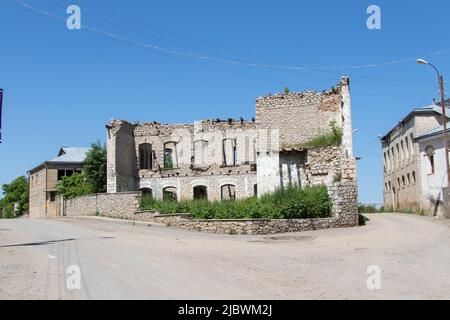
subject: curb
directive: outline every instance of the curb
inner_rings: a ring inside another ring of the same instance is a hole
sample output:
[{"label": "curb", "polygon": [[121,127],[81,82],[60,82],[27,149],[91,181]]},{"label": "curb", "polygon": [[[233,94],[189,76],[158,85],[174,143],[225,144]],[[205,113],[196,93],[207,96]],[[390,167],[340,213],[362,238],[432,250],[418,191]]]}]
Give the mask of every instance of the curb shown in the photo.
[{"label": "curb", "polygon": [[143,226],[147,227],[156,226],[160,227],[165,226],[164,224],[152,222],[139,221],[135,220],[131,220],[115,218],[106,217],[94,216],[73,216],[67,217],[63,217],[67,219],[72,219],[76,220],[80,219],[89,220],[94,220],[106,222],[110,222],[119,224],[123,224]]}]

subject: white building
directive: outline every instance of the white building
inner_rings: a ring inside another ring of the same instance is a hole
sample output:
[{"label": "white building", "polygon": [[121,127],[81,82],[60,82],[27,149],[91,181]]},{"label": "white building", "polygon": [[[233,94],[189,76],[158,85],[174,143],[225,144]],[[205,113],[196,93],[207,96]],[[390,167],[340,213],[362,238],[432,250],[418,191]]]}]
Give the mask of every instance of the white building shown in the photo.
[{"label": "white building", "polygon": [[[445,150],[443,138],[443,126],[440,126],[416,138],[415,140],[419,145],[419,158],[421,186],[421,196],[423,203],[422,207],[424,211],[434,216],[444,216],[443,205],[443,198],[442,189],[448,186],[446,172],[446,163]],[[446,125],[450,129],[450,123]],[[450,130],[447,128],[447,135]]]}]

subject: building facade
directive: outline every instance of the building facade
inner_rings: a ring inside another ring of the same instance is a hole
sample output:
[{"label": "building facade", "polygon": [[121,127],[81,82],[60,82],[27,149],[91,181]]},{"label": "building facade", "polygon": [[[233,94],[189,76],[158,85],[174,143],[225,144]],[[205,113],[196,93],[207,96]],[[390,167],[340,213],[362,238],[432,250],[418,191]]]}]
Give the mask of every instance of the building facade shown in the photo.
[{"label": "building facade", "polygon": [[444,217],[445,217],[443,188],[448,187],[446,166],[445,147],[444,148],[443,134],[444,130],[442,125],[414,139],[419,146],[419,159],[421,171],[420,177],[421,183],[421,193],[422,203],[421,208],[430,215]]},{"label": "building facade", "polygon": [[427,169],[423,167],[421,152],[421,147],[417,138],[438,127],[442,124],[442,115],[439,104],[415,109],[411,112],[381,139],[383,164],[384,184],[384,205],[386,210],[406,212],[424,212],[430,215],[434,213],[429,208],[428,201],[424,198],[423,193],[424,175]]},{"label": "building facade", "polygon": [[29,213],[31,218],[56,217],[60,214],[61,199],[57,192],[56,187],[57,182],[61,180],[65,176],[69,176],[76,172],[81,172],[86,154],[89,148],[72,148],[64,147],[60,149],[57,157],[51,160],[42,163],[28,172],[29,188]]},{"label": "building facade", "polygon": [[[256,117],[250,121],[229,119],[224,121],[216,119],[201,121],[191,124],[130,123],[122,120],[113,120],[107,126],[107,150],[108,154],[107,177],[107,193],[135,191],[139,190],[151,194],[156,198],[225,200],[246,198],[256,195],[260,196],[290,184],[305,186],[323,184],[331,187],[336,181],[350,181],[356,185],[356,167],[352,149],[352,132],[349,78],[343,77],[336,89],[326,92],[283,93],[258,98],[256,102]],[[329,132],[331,123],[343,130],[342,146],[318,148],[306,148],[302,146],[315,137]]]}]

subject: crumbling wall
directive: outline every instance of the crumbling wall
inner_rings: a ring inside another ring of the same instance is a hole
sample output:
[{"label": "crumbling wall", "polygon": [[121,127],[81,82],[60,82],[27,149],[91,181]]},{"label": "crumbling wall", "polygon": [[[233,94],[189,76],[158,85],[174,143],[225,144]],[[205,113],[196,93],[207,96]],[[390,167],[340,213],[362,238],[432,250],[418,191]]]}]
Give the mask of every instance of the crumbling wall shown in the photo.
[{"label": "crumbling wall", "polygon": [[107,160],[107,189],[108,193],[123,192],[132,191],[136,190],[137,167],[136,166],[137,160],[135,152],[135,141],[133,132],[134,126],[125,121],[112,121],[107,127]]}]

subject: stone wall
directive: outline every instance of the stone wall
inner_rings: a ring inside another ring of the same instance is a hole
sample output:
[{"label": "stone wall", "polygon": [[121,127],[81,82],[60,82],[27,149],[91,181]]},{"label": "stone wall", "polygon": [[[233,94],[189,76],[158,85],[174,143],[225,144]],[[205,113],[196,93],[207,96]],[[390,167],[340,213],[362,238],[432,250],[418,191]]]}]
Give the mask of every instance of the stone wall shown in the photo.
[{"label": "stone wall", "polygon": [[133,219],[135,212],[139,210],[140,206],[140,200],[141,192],[128,192],[124,193],[104,194],[96,194],[70,199],[64,201],[63,216],[91,216],[98,215],[107,217],[129,219]]},{"label": "stone wall", "polygon": [[164,224],[167,226],[190,230],[215,233],[234,234],[254,234],[258,235],[305,231],[334,228],[349,227],[354,227],[358,225],[357,187],[355,183],[351,182],[344,182],[340,183],[336,183],[329,189],[333,204],[333,217],[328,218],[308,219],[235,219],[229,220],[213,219],[209,220],[201,219],[190,219],[188,214],[162,215],[155,212],[136,212],[134,216],[134,220],[144,221]]}]

